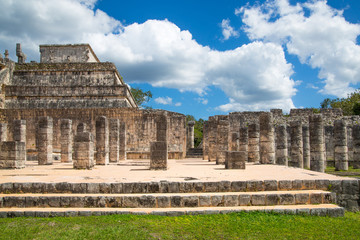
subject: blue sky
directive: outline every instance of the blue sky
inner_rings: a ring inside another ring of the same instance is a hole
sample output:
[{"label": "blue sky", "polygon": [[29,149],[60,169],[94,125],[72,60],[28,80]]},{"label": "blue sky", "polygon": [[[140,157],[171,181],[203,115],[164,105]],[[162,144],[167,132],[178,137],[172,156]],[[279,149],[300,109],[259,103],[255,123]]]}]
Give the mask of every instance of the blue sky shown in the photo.
[{"label": "blue sky", "polygon": [[285,113],[291,108],[318,107],[324,98],[345,97],[348,93],[359,87],[360,79],[360,2],[356,0],[307,0],[297,1],[289,0],[251,1],[240,0],[208,1],[167,1],[163,0],[145,1],[135,0],[129,1],[89,0],[34,0],[20,1],[0,0],[3,11],[0,17],[0,52],[9,49],[11,56],[15,59],[15,43],[20,41],[29,60],[39,60],[38,45],[54,43],[90,43],[100,60],[114,62],[123,78],[130,86],[150,90],[154,95],[148,106],[193,115],[197,118],[206,119],[210,116],[236,111],[267,110],[271,108],[282,108]]}]

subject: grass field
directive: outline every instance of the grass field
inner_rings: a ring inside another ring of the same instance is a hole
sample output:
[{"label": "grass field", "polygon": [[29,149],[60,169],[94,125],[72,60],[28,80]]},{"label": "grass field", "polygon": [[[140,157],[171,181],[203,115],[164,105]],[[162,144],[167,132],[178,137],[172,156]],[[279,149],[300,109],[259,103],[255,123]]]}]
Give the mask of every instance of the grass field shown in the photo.
[{"label": "grass field", "polygon": [[222,215],[205,215],[170,217],[156,216],[116,215],[106,216],[39,218],[16,218],[0,219],[0,239],[127,239],[244,239],[348,239],[360,239],[360,213],[353,213],[347,212],[344,217],[335,218],[327,217],[284,215],[255,212],[253,213],[237,213]]},{"label": "grass field", "polygon": [[340,176],[347,177],[351,177],[360,178],[360,169],[354,169],[353,167],[349,167],[349,170],[347,171],[335,171],[335,167],[327,167],[325,171],[326,173],[335,175]]}]

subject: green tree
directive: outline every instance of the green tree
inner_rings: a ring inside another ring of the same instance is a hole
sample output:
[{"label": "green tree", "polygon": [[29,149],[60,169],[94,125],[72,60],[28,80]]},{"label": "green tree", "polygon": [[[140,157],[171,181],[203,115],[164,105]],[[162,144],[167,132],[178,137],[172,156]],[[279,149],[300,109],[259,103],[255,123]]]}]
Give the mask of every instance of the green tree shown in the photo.
[{"label": "green tree", "polygon": [[360,105],[359,107],[360,99],[360,90],[358,89],[351,93],[345,98],[341,98],[331,99],[327,98],[320,104],[322,108],[329,108],[329,106],[332,108],[340,108],[343,110],[343,114],[346,115],[358,115],[360,112]]},{"label": "green tree", "polygon": [[149,102],[152,97],[152,95],[151,91],[146,91],[146,92],[139,88],[135,87],[136,88],[131,88],[131,92],[137,105],[140,107],[147,108],[151,108],[143,104]]}]

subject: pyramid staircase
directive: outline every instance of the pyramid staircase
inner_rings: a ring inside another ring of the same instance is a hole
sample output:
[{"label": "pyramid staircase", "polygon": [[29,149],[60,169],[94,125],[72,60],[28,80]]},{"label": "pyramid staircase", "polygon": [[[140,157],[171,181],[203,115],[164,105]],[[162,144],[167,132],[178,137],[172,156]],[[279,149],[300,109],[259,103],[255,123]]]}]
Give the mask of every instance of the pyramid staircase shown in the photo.
[{"label": "pyramid staircase", "polygon": [[0,184],[0,217],[18,217],[22,216],[39,217],[62,216],[82,216],[120,214],[150,214],[172,216],[188,214],[212,214],[247,211],[261,211],[291,214],[302,214],[326,216],[344,216],[344,208],[335,205],[336,201],[336,194],[322,189],[326,186],[317,189],[312,185],[307,185],[305,180],[298,180],[299,185],[294,187],[291,181],[270,181],[250,181],[232,182],[228,181],[214,182],[169,182],[165,181],[157,182],[122,183],[6,183]]}]

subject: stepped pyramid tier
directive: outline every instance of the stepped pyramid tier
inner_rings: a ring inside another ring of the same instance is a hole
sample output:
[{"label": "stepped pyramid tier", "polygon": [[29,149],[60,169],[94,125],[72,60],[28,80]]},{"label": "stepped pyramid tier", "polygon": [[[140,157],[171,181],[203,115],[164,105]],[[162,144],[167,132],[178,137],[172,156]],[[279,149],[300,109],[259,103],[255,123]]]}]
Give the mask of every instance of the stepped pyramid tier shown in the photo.
[{"label": "stepped pyramid tier", "polygon": [[[38,122],[41,117],[51,117],[53,122],[53,157],[58,159],[61,154],[61,121],[67,119],[73,121],[69,134],[75,136],[78,124],[85,124],[92,135],[96,137],[96,119],[101,116],[105,117],[110,121],[119,120],[119,133],[119,159],[123,160],[128,159],[150,158],[150,142],[156,141],[156,134],[155,121],[158,115],[164,115],[167,123],[168,158],[183,158],[186,153],[186,140],[185,115],[161,110],[145,110],[138,107],[128,85],[123,80],[114,63],[108,62],[101,62],[89,44],[45,45],[40,45],[40,62],[31,61],[26,63],[26,55],[22,51],[21,45],[17,43],[16,50],[17,62],[12,61],[9,57],[9,51],[5,50],[5,57],[0,56],[0,83],[2,87],[0,91],[0,123],[9,123],[7,129],[4,134],[7,135],[7,141],[13,141],[11,126],[14,120],[26,120],[26,148],[28,160],[37,160],[38,153],[36,138]],[[93,145],[96,146],[96,138]]]}]

